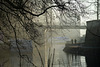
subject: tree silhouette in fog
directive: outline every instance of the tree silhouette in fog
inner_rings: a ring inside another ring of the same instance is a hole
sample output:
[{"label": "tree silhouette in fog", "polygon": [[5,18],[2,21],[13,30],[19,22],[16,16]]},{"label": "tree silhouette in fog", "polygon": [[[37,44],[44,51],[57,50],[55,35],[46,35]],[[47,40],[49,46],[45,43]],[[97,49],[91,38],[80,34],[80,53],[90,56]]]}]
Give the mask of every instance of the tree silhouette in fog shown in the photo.
[{"label": "tree silhouette in fog", "polygon": [[[74,17],[78,19],[79,19],[79,15],[81,15],[85,13],[84,6],[80,1],[74,0],[69,0],[66,2],[62,0],[0,0],[0,33],[2,34],[0,34],[3,38],[0,39],[6,46],[10,47],[10,41],[8,40],[14,39],[16,42],[16,44],[20,58],[20,67],[21,67],[21,58],[22,60],[24,56],[21,53],[21,51],[18,44],[18,40],[19,38],[24,39],[30,39],[34,41],[34,43],[36,43],[35,47],[36,47],[38,52],[41,59],[40,61],[41,61],[43,67],[44,67],[44,64],[40,53],[37,47],[37,45],[41,45],[44,44],[43,37],[44,35],[42,31],[46,30],[45,29],[44,25],[41,23],[38,22],[40,21],[44,21],[40,19],[41,17],[42,16],[46,18],[47,17],[52,17],[50,12],[52,12],[52,10],[58,11],[60,13],[64,16],[66,13],[66,17],[70,17],[70,18]],[[27,57],[27,61],[32,64],[36,67],[36,65],[29,60],[29,57]],[[44,23],[48,25],[52,22],[47,22],[47,21]]]}]

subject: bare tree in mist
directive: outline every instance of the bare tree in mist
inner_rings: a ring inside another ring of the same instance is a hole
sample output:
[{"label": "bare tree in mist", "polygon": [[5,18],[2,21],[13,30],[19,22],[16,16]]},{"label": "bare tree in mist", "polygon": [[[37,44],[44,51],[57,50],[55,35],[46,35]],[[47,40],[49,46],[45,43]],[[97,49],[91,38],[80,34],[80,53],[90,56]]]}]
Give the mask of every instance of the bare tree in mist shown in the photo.
[{"label": "bare tree in mist", "polygon": [[[35,62],[32,62],[28,59],[31,58],[26,55],[22,55],[21,52],[21,51],[18,44],[19,44],[18,39],[28,39],[32,40],[35,44],[35,46],[37,50],[41,60],[40,60],[42,64],[41,66],[44,67],[44,63],[42,58],[41,55],[40,51],[38,50],[37,45],[41,45],[44,44],[43,37],[44,37],[44,33],[42,32],[47,28],[44,25],[44,24],[49,25],[53,22],[51,22],[45,19],[41,19],[41,17],[49,19],[52,18],[52,15],[50,15],[52,12],[52,10],[58,13],[54,13],[56,16],[56,14],[60,13],[60,15],[66,18],[67,21],[67,18],[72,19],[73,17],[79,20],[79,16],[85,13],[84,6],[80,1],[76,0],[69,0],[65,2],[66,1],[60,0],[0,0],[0,42],[1,40],[4,44],[2,45],[10,48],[11,46],[10,40],[12,39],[15,40],[18,51],[19,57],[20,55],[20,59],[19,63],[20,63],[19,67],[23,67],[21,65],[21,59],[25,59],[26,57],[26,61],[32,64],[34,66],[32,67],[36,67],[38,66],[33,63]],[[43,23],[42,23],[39,21],[47,21]],[[4,48],[3,48],[4,50],[6,49]],[[61,18],[60,20],[62,20]],[[65,21],[64,23],[66,23]]]}]

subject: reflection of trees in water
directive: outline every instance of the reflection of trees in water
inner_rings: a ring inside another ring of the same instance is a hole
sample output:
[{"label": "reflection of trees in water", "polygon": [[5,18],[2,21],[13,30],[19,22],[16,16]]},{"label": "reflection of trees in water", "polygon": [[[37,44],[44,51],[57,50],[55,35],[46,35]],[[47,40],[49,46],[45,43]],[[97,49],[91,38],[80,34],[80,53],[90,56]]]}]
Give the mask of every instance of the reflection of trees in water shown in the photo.
[{"label": "reflection of trees in water", "polygon": [[76,67],[74,66],[81,67],[85,67],[81,65],[85,63],[81,62],[81,56],[76,55],[72,54],[67,54],[69,53],[66,54],[68,61],[67,60],[68,67]]}]

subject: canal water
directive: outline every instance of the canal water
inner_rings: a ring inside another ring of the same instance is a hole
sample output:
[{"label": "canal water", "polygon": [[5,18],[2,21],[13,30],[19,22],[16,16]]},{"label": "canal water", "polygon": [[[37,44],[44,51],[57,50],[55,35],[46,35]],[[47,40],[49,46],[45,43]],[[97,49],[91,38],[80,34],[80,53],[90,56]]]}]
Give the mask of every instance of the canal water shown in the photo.
[{"label": "canal water", "polygon": [[[67,32],[64,31],[64,33],[63,34],[65,34],[64,36],[62,36],[62,32],[57,31],[57,34],[52,34],[52,48],[55,49],[54,64],[53,64],[53,67],[86,67],[86,61],[85,61],[85,57],[84,56],[76,56],[76,55],[69,54],[63,51],[64,47],[65,47],[65,44],[67,40],[69,40],[69,38],[66,37],[68,36],[68,33],[70,34],[70,37],[76,37],[79,36],[81,34],[77,32],[78,30],[71,30],[71,32],[69,33],[69,31]],[[74,32],[75,34],[73,34]],[[66,33],[67,33],[67,36]],[[76,33],[75,32],[76,32]],[[73,34],[73,35],[72,34]]]},{"label": "canal water", "polygon": [[80,56],[69,54],[63,51],[63,50],[65,46],[60,44],[61,45],[56,45],[52,46],[55,48],[55,54],[54,63],[54,67],[86,67],[85,57],[84,56]]}]

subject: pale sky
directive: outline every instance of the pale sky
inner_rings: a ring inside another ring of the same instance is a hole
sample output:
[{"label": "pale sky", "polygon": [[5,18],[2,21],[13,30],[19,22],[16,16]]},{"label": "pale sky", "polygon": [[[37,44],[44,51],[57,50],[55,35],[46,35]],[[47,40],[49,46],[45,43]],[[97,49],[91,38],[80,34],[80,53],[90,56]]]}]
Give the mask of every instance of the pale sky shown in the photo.
[{"label": "pale sky", "polygon": [[[80,23],[81,23],[81,25],[86,25],[86,21],[90,21],[90,20],[96,20],[96,14],[93,14],[93,12],[95,12],[96,11],[96,7],[93,2],[95,2],[95,0],[80,0],[80,1],[82,1],[82,2],[87,8],[86,8],[86,11],[89,13],[83,16],[81,16],[81,22]],[[81,36],[85,34],[86,30],[82,30],[80,32],[81,35],[80,36]],[[55,23],[57,22],[58,25],[59,20],[58,19],[55,19],[56,22]],[[67,2],[68,0],[63,0]],[[79,0],[78,0],[79,1]],[[91,2],[91,3],[90,2]]]}]

